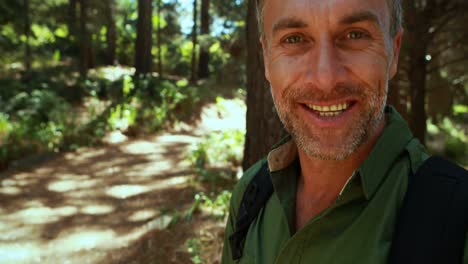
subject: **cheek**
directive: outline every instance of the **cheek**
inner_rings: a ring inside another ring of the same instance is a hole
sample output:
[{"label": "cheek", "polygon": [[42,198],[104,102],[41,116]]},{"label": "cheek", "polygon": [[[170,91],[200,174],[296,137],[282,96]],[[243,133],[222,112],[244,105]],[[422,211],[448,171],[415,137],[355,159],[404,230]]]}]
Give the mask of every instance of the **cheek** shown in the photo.
[{"label": "cheek", "polygon": [[269,61],[267,66],[270,74],[270,83],[273,89],[274,95],[281,93],[297,82],[300,78],[301,74],[301,59],[297,57],[276,55]]},{"label": "cheek", "polygon": [[348,54],[343,56],[343,60],[349,73],[362,82],[366,84],[366,86],[372,89],[384,89],[388,78],[388,61],[387,57],[380,54],[377,54],[371,51],[364,51],[358,53],[352,54]]}]

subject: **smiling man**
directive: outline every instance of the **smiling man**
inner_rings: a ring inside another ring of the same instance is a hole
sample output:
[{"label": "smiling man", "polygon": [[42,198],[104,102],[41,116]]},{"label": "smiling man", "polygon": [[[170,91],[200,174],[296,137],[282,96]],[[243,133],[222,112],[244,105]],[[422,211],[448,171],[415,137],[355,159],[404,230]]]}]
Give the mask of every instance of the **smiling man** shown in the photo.
[{"label": "smiling man", "polygon": [[[223,263],[350,263],[371,264],[386,263],[391,259],[392,245],[397,232],[398,216],[407,192],[409,179],[429,157],[422,146],[415,138],[399,114],[391,107],[386,105],[388,82],[396,73],[403,32],[401,24],[401,2],[397,0],[258,0],[257,5],[266,76],[271,85],[271,91],[279,117],[290,135],[273,148],[266,159],[260,161],[247,171],[235,188],[232,198],[223,254]],[[461,262],[462,251],[456,258]],[[466,234],[458,232],[464,240]],[[421,263],[413,260],[405,263]],[[273,189],[268,192],[268,183]]]}]

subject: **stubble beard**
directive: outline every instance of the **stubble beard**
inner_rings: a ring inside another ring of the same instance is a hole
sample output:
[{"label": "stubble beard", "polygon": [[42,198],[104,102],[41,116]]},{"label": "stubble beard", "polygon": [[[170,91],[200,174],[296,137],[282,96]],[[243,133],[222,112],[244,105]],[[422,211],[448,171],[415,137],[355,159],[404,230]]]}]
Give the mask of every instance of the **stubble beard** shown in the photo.
[{"label": "stubble beard", "polygon": [[[277,100],[273,99],[278,115],[284,126],[295,142],[308,156],[323,160],[343,160],[347,158],[366,142],[374,132],[383,117],[387,94],[387,87],[385,87],[383,96],[381,87],[376,87],[377,91],[362,86],[349,84],[341,84],[336,86],[334,90],[326,94],[321,90],[305,87],[289,87],[281,94],[281,98]],[[313,127],[297,115],[298,100],[308,100],[317,102],[337,99],[351,96],[358,99],[359,103],[364,105],[363,109],[352,121],[353,123],[346,128],[341,129],[339,136],[333,129],[324,129]]]}]

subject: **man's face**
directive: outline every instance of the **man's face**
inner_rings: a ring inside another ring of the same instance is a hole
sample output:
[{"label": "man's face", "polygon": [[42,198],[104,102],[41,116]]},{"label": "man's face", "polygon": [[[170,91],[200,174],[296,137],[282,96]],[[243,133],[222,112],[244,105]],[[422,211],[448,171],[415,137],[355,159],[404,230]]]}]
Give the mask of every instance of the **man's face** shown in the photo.
[{"label": "man's face", "polygon": [[262,41],[266,71],[266,76],[270,83],[275,104],[280,118],[301,149],[308,155],[315,158],[341,160],[349,156],[371,136],[382,120],[386,97],[388,80],[395,75],[402,32],[393,37],[389,36],[389,11],[386,0],[266,0],[264,11],[264,27],[265,37]]}]

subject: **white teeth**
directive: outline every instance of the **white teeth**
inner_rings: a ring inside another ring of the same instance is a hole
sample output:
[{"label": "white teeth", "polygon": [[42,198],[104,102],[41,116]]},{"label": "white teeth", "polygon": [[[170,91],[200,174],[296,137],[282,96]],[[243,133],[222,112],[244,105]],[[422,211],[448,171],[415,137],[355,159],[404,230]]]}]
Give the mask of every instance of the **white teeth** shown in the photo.
[{"label": "white teeth", "polygon": [[349,107],[348,103],[344,103],[342,104],[327,106],[319,106],[310,104],[306,106],[311,109],[322,113],[323,111],[324,113],[327,112],[334,113],[338,111],[342,111],[347,109]]},{"label": "white teeth", "polygon": [[332,117],[337,116],[342,112],[319,112],[320,116],[325,117]]}]

